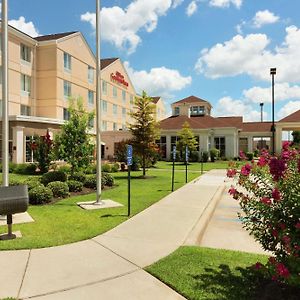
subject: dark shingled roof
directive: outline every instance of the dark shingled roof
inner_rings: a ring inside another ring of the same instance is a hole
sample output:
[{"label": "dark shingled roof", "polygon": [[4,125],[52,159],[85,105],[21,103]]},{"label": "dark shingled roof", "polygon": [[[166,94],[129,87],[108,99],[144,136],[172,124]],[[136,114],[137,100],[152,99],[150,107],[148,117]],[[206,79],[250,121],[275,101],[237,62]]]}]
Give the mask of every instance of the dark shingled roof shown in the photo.
[{"label": "dark shingled roof", "polygon": [[34,39],[40,42],[44,41],[57,40],[64,37],[71,35],[78,32],[79,31],[74,31],[70,32],[60,33],[45,35],[36,37]]},{"label": "dark shingled roof", "polygon": [[272,122],[246,122],[242,124],[242,131],[245,132],[270,132],[271,130]]},{"label": "dark shingled roof", "polygon": [[119,59],[117,58],[109,58],[105,59],[101,59],[101,69],[104,69],[105,68],[117,60]]},{"label": "dark shingled roof", "polygon": [[295,112],[280,120],[279,122],[300,122],[300,110],[299,110]]},{"label": "dark shingled roof", "polygon": [[208,103],[211,107],[211,104],[207,101],[202,99],[195,96],[191,96],[187,97],[172,104],[187,103],[202,102]]},{"label": "dark shingled roof", "polygon": [[151,97],[154,104],[158,104],[156,103],[162,98],[160,97]]}]

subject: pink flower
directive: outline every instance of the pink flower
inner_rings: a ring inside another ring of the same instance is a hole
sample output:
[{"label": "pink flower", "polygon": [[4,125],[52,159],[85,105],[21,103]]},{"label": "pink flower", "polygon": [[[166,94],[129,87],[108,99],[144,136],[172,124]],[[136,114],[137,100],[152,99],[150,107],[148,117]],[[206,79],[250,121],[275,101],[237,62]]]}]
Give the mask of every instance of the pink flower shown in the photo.
[{"label": "pink flower", "polygon": [[295,226],[296,229],[300,229],[300,222],[297,222]]},{"label": "pink flower", "polygon": [[282,200],[281,199],[281,195],[278,189],[279,188],[275,188],[272,192],[272,198],[276,201]]},{"label": "pink flower", "polygon": [[260,270],[263,266],[260,262],[257,262],[254,266],[254,267],[256,270]]},{"label": "pink flower", "polygon": [[232,185],[231,187],[228,191],[230,195],[235,195],[237,191]]},{"label": "pink flower", "polygon": [[270,172],[272,175],[274,180],[277,181],[282,177],[286,169],[286,163],[282,160],[277,159],[279,158],[274,157],[270,160],[269,164]]},{"label": "pink flower", "polygon": [[290,275],[289,271],[283,263],[278,263],[276,267],[276,271],[278,275],[284,277],[284,278],[288,278]]},{"label": "pink flower", "polygon": [[263,197],[260,201],[265,204],[267,205],[271,205],[272,203],[271,199],[268,197]]},{"label": "pink flower", "polygon": [[251,172],[252,166],[249,164],[247,164],[243,166],[241,170],[241,174],[245,176],[249,176],[250,172]]},{"label": "pink flower", "polygon": [[234,169],[228,169],[227,172],[227,177],[232,178],[236,175],[237,171]]},{"label": "pink flower", "polygon": [[290,146],[290,142],[289,141],[285,141],[284,143],[283,141],[282,148],[284,150],[288,150],[289,146]]},{"label": "pink flower", "polygon": [[266,165],[267,165],[268,161],[264,156],[261,156],[259,159],[258,163],[257,164],[258,166],[263,167]]},{"label": "pink flower", "polygon": [[286,225],[284,223],[280,223],[277,225],[281,228],[279,229],[285,230],[286,229]]},{"label": "pink flower", "polygon": [[240,159],[242,160],[246,160],[247,158],[243,151],[241,150],[239,153]]},{"label": "pink flower", "polygon": [[282,239],[285,245],[289,245],[291,240],[292,239],[288,236],[286,235],[282,237]]},{"label": "pink flower", "polygon": [[276,264],[276,260],[275,257],[269,257],[269,259],[268,259],[270,263],[270,264],[275,265]]},{"label": "pink flower", "polygon": [[278,231],[275,229],[272,230],[272,235],[277,238],[278,236]]}]

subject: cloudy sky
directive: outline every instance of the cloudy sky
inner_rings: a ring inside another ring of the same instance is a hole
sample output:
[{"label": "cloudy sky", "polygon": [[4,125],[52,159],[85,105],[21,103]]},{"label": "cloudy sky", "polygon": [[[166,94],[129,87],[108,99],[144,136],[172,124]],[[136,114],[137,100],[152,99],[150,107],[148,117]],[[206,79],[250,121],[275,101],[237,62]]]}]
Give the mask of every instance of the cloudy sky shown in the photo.
[{"label": "cloudy sky", "polygon": [[[214,116],[243,115],[246,121],[260,120],[260,102],[264,102],[264,120],[271,120],[271,78],[269,74],[270,67],[277,67],[277,73],[275,80],[276,119],[280,119],[300,108],[300,1],[291,0],[147,0],[101,0],[102,32],[102,57],[120,57],[124,63],[138,92],[144,89],[151,95],[164,97],[167,105],[190,95],[194,95],[210,101],[214,108]],[[93,50],[95,47],[95,0],[53,0],[49,1],[33,0],[9,0],[9,18],[12,25],[33,36],[68,31],[80,30],[84,35]]]}]

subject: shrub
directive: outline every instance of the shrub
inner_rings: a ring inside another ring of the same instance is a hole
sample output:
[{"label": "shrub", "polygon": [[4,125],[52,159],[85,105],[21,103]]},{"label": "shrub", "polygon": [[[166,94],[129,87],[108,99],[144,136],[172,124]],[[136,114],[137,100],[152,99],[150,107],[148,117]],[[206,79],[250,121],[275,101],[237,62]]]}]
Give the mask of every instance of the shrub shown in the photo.
[{"label": "shrub", "polygon": [[58,170],[67,174],[70,174],[71,172],[71,167],[68,165],[63,165],[59,167],[58,166]]},{"label": "shrub", "polygon": [[44,185],[40,182],[40,178],[38,177],[35,177],[27,179],[24,183],[25,184],[28,186],[28,190],[30,190],[34,188],[39,186],[43,186]]},{"label": "shrub", "polygon": [[247,151],[246,156],[249,161],[252,161],[254,157],[254,153],[252,152],[248,152]]},{"label": "shrub", "polygon": [[86,175],[84,173],[80,172],[75,172],[75,173],[69,176],[69,180],[78,181],[83,183],[84,181],[85,183]]},{"label": "shrub", "polygon": [[74,180],[69,180],[68,182],[67,180],[67,184],[69,188],[70,193],[71,192],[81,192],[83,188],[83,182],[78,181]]},{"label": "shrub", "polygon": [[42,186],[37,186],[29,191],[29,203],[33,205],[49,203],[53,197],[53,195],[52,191],[48,187]]},{"label": "shrub", "polygon": [[94,189],[98,188],[97,187],[97,175],[95,174],[90,174],[92,175],[87,175],[84,183],[84,187]]},{"label": "shrub", "polygon": [[90,164],[84,171],[85,174],[96,174],[97,172],[97,165],[95,164]]},{"label": "shrub", "polygon": [[65,198],[69,196],[69,188],[67,183],[65,182],[57,181],[53,181],[48,184],[47,187],[51,189],[52,192],[54,197],[57,198]]},{"label": "shrub", "polygon": [[126,169],[126,164],[125,163],[121,163],[121,171],[125,171]]},{"label": "shrub", "polygon": [[111,168],[111,172],[115,173],[119,171],[120,165],[119,167],[119,163],[114,163]]},{"label": "shrub", "polygon": [[110,173],[111,171],[111,165],[109,164],[105,164],[103,165],[102,166],[102,172]]},{"label": "shrub", "polygon": [[193,151],[190,153],[189,160],[191,162],[198,162],[199,160],[199,153],[197,151]]},{"label": "shrub", "polygon": [[30,163],[25,163],[21,164],[17,164],[14,169],[14,173],[18,174],[27,175],[35,175],[36,173],[36,168],[37,168],[36,164]]},{"label": "shrub", "polygon": [[220,151],[218,149],[214,148],[213,148],[210,150],[210,154],[211,162],[214,162],[216,159],[217,158],[219,157]]},{"label": "shrub", "polygon": [[240,218],[245,228],[249,231],[265,250],[271,251],[275,257],[270,257],[267,265],[257,264],[257,268],[267,276],[281,282],[287,283],[293,285],[300,285],[300,221],[300,154],[299,150],[289,148],[285,143],[281,154],[273,157],[267,152],[263,151],[258,162],[246,163],[239,173],[235,165],[231,165],[227,172],[228,177],[237,177],[239,186],[230,188],[229,192],[235,199],[239,201],[243,214]]},{"label": "shrub", "polygon": [[113,176],[107,173],[102,173],[102,181],[104,186],[107,186],[112,187],[114,184],[114,180]]},{"label": "shrub", "polygon": [[132,161],[131,170],[134,171],[138,171],[140,168],[140,164],[139,160],[137,156],[133,156]]},{"label": "shrub", "polygon": [[259,156],[259,152],[261,152],[257,149],[255,149],[253,155],[254,153],[254,157],[258,157]]},{"label": "shrub", "polygon": [[41,183],[45,185],[45,186],[49,184],[48,183],[55,181],[59,181],[64,182],[67,180],[67,176],[66,173],[63,172],[59,170],[57,171],[48,172],[42,175],[41,179]]},{"label": "shrub", "polygon": [[203,162],[208,162],[209,155],[208,151],[204,151],[202,154],[202,158]]}]

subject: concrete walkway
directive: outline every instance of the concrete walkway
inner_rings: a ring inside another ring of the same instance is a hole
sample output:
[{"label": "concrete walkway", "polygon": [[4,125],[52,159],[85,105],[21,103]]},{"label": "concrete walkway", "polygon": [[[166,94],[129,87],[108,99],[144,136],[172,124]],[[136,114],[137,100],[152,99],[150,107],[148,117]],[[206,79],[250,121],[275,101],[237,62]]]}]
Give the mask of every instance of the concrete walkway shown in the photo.
[{"label": "concrete walkway", "polygon": [[106,299],[147,299],[152,300],[185,299],[142,269],[147,266],[166,256],[183,244],[189,244],[198,239],[199,230],[207,223],[211,214],[210,210],[220,197],[224,189],[224,183],[225,171],[214,170],[207,173],[193,182],[186,185],[132,218],[106,233],[92,239],[67,245],[49,248],[17,251],[0,251],[0,297],[17,297],[21,299],[73,299]]}]

